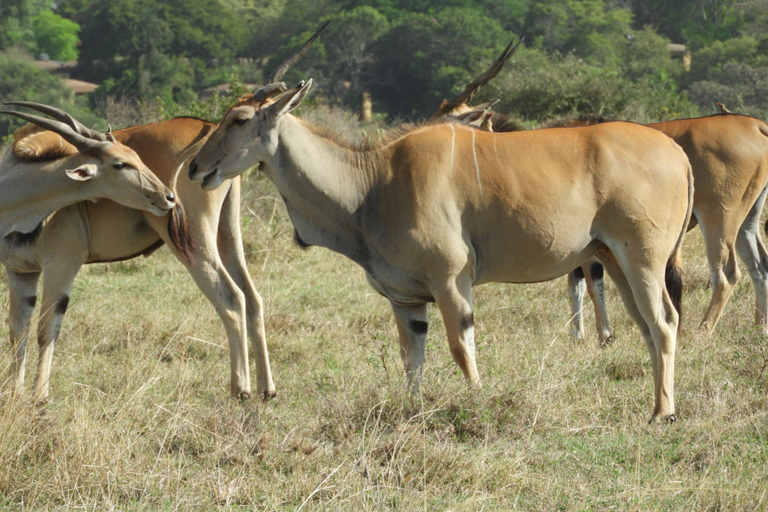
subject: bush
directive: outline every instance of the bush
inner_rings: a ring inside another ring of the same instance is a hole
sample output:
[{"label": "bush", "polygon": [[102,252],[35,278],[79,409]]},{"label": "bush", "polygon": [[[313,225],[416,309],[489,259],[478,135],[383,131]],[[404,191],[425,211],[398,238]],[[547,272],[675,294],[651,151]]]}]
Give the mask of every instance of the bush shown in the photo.
[{"label": "bush", "polygon": [[646,75],[635,82],[622,75],[620,71],[592,65],[573,55],[548,57],[544,52],[534,49],[522,49],[507,66],[508,70],[495,79],[480,95],[479,101],[502,98],[496,110],[532,122],[587,113],[598,113],[610,119],[625,119],[640,122],[647,122],[697,114],[697,110],[684,94],[680,94],[673,79],[666,74]]},{"label": "bush", "polygon": [[62,61],[77,60],[79,53],[77,48],[80,26],[76,23],[60,16],[50,11],[44,11],[32,20],[35,43],[35,50],[38,54],[45,53],[53,60]]},{"label": "bush", "polygon": [[687,92],[692,100],[703,109],[712,109],[714,102],[722,102],[732,110],[762,118],[768,117],[768,67],[754,68],[746,64],[728,63],[722,66],[722,72],[713,80],[703,80],[692,83]]}]

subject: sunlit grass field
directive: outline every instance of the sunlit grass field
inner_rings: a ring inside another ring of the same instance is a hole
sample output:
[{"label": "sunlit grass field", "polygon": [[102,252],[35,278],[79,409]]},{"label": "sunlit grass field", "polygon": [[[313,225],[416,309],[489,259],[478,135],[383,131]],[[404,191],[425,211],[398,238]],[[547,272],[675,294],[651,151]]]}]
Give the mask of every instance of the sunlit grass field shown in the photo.
[{"label": "sunlit grass field", "polygon": [[[569,308],[564,278],[537,285],[486,285],[476,289],[475,317],[479,367],[485,387],[469,391],[449,354],[439,313],[432,308],[423,395],[415,400],[406,394],[394,324],[388,303],[368,286],[360,267],[323,248],[300,249],[292,242],[292,229],[275,189],[265,178],[251,174],[244,186],[243,226],[250,271],[265,301],[267,333],[278,396],[270,402],[238,402],[228,396],[229,368],[226,338],[215,312],[166,248],[149,258],[84,268],[77,280],[54,359],[50,402],[41,408],[0,398],[0,509],[157,510],[412,510],[493,511],[691,510],[746,511],[768,509],[768,342],[753,328],[753,290],[744,276],[713,336],[696,329],[711,294],[699,229],[686,238],[684,326],[677,353],[676,390],[678,421],[673,425],[646,425],[653,408],[652,373],[646,348],[611,284],[607,284],[608,308],[617,340],[604,350],[592,339],[576,342],[569,337]],[[0,314],[7,316],[8,301],[5,277],[0,280]],[[27,380],[31,386],[37,354],[31,341]],[[0,367],[6,377],[11,354],[5,340]],[[594,335],[591,305],[587,304],[590,337]],[[0,336],[7,341],[7,324],[1,323]]]}]

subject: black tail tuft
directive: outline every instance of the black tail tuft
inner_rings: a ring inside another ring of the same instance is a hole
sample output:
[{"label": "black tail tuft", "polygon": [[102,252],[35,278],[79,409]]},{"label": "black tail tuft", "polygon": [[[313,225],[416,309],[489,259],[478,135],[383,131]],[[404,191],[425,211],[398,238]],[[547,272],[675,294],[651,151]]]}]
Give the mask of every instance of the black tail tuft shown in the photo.
[{"label": "black tail tuft", "polygon": [[665,274],[665,283],[667,291],[675,309],[679,315],[679,319],[677,333],[680,334],[682,323],[682,306],[683,284],[682,271],[678,259],[674,258],[667,263]]},{"label": "black tail tuft", "polygon": [[183,259],[191,265],[194,265],[194,252],[195,246],[194,241],[189,231],[184,210],[182,204],[177,202],[169,217],[167,229],[173,245],[179,253]]}]

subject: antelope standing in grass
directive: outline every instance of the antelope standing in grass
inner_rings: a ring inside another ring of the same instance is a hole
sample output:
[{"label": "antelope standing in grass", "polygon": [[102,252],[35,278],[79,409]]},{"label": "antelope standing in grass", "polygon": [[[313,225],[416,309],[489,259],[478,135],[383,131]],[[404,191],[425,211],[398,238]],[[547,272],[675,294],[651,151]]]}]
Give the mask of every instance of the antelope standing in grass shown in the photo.
[{"label": "antelope standing in grass", "polygon": [[[0,251],[8,271],[11,294],[11,337],[15,352],[12,368],[12,387],[18,393],[23,385],[27,336],[34,307],[38,278],[43,275],[41,318],[38,333],[40,354],[33,396],[36,402],[44,401],[48,395],[53,350],[66,309],[72,284],[81,266],[87,263],[118,261],[150,254],[165,243],[186,267],[201,290],[214,306],[224,325],[229,341],[231,368],[230,386],[233,395],[243,397],[251,394],[247,340],[251,336],[257,361],[258,391],[264,398],[275,395],[264,334],[262,301],[248,274],[243,252],[240,228],[240,179],[234,179],[215,191],[206,192],[183,176],[176,180],[176,173],[217,125],[194,118],[179,118],[115,131],[112,135],[119,145],[128,149],[136,160],[145,162],[159,176],[146,183],[175,184],[179,203],[186,205],[186,232],[191,244],[178,240],[179,229],[164,219],[137,209],[141,205],[126,201],[130,191],[124,187],[105,200],[94,203],[81,203],[58,210],[38,226],[33,236],[22,239],[17,236],[0,240]],[[62,147],[67,151],[75,151],[54,132],[36,133],[38,147]],[[49,109],[52,115],[64,116],[63,112]]]},{"label": "antelope standing in grass", "polygon": [[[70,232],[57,230],[53,226],[78,220],[91,204],[80,202],[105,198],[120,202],[123,209],[133,208],[157,222],[174,226],[174,232],[180,232],[182,224],[179,208],[169,218],[168,214],[176,205],[174,193],[154,175],[132,149],[120,143],[112,133],[103,133],[87,128],[60,110],[62,122],[22,112],[1,111],[31,122],[15,132],[15,140],[0,162],[0,261],[5,265],[9,280],[9,326],[13,357],[11,365],[11,379],[14,390],[18,391],[23,383],[29,319],[36,303],[36,290],[41,266],[54,268],[44,279],[44,288],[56,292],[44,294],[42,307],[40,363],[43,375],[49,368],[53,345],[42,340],[55,338],[60,322],[56,320],[66,310],[71,283],[60,267],[71,258],[69,251],[88,246],[76,244],[89,236],[85,226],[81,224]],[[37,250],[40,239],[49,239],[59,244],[54,251],[41,255]],[[47,106],[22,102],[5,103],[28,106],[47,112],[51,109]],[[44,383],[39,382],[41,391],[47,388],[47,374]],[[68,235],[80,238],[71,242]]]},{"label": "antelope standing in grass", "polygon": [[[768,194],[768,125],[755,118],[731,113],[721,106],[719,114],[697,118],[674,120],[646,125],[668,135],[683,148],[691,163],[695,182],[693,215],[689,230],[700,224],[705,244],[712,285],[712,297],[699,327],[713,331],[740,277],[736,254],[747,267],[755,290],[755,321],[768,335],[768,253],[760,236],[759,218]],[[598,261],[592,260],[569,274],[568,285],[574,319],[572,332],[580,338],[583,332],[582,303],[586,287],[594,302],[599,341],[603,344],[610,340],[611,334],[603,297],[602,267]],[[484,112],[486,104],[470,108],[469,103],[478,90],[497,74],[514,51],[510,45],[488,69],[465,88],[461,94],[449,102],[444,102],[432,118],[450,117],[463,119],[465,123]],[[496,123],[498,116],[493,116],[488,123],[493,131],[519,130],[517,126],[506,122]],[[597,118],[578,125],[603,122]]]},{"label": "antelope standing in grass", "polygon": [[425,354],[428,303],[435,301],[444,318],[451,354],[471,386],[481,386],[475,358],[472,287],[487,282],[522,283],[544,281],[563,275],[596,253],[614,278],[630,313],[643,332],[654,371],[655,403],[651,421],[674,421],[674,360],[681,290],[678,260],[684,233],[690,219],[693,188],[689,162],[678,146],[660,132],[635,124],[619,123],[569,130],[544,130],[496,135],[456,123],[430,125],[406,131],[390,141],[363,148],[349,146],[322,134],[289,113],[305,98],[312,80],[285,92],[279,84],[270,84],[230,108],[189,167],[189,175],[209,191],[256,164],[274,183],[283,198],[301,244],[325,246],[352,259],[365,269],[369,284],[391,302],[399,334],[401,354],[412,391],[418,391]]}]

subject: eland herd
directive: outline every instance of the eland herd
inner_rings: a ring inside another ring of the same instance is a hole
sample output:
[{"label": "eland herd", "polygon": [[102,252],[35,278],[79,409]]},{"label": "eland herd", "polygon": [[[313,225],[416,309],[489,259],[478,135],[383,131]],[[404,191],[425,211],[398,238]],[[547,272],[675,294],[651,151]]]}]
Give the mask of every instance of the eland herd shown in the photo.
[{"label": "eland herd", "polygon": [[757,119],[730,113],[644,125],[619,121],[520,132],[485,105],[469,106],[476,92],[499,72],[518,46],[509,45],[491,67],[454,99],[443,103],[430,122],[398,129],[383,140],[353,146],[291,114],[311,91],[312,79],[289,88],[280,80],[321,33],[325,25],[255,90],[227,110],[220,124],[185,117],[104,133],[86,127],[62,110],[37,103],[8,102],[49,116],[3,110],[28,122],[14,133],[14,142],[0,162],[0,260],[6,266],[10,299],[9,326],[12,350],[9,385],[15,397],[23,391],[27,341],[41,273],[43,281],[38,338],[40,353],[32,400],[43,403],[48,397],[53,351],[76,274],[83,264],[123,260],[150,253],[166,243],[219,314],[229,342],[232,396],[251,397],[248,340],[252,344],[257,376],[256,393],[266,399],[275,395],[264,328],[262,300],[247,271],[240,226],[240,174],[255,166],[277,186],[301,245],[326,247],[361,265],[372,288],[389,300],[399,335],[400,351],[411,393],[419,393],[428,329],[427,304],[436,303],[444,321],[450,352],[471,387],[481,387],[475,354],[472,287],[488,282],[535,283],[567,275],[576,337],[583,337],[582,302],[587,290],[595,303],[599,342],[608,343],[612,336],[603,301],[603,270],[607,271],[648,346],[654,380],[653,422],[675,422],[674,367],[682,301],[681,250],[684,234],[698,224],[702,230],[712,281],[712,298],[700,327],[713,330],[740,276],[736,253],[748,269],[756,294],[755,322],[768,332],[768,255],[759,234],[759,219],[768,191],[768,125]]}]

